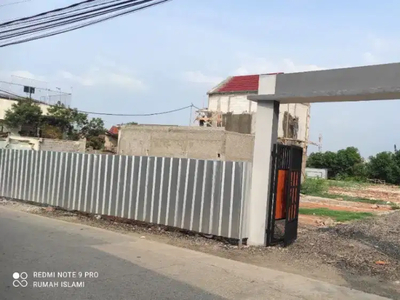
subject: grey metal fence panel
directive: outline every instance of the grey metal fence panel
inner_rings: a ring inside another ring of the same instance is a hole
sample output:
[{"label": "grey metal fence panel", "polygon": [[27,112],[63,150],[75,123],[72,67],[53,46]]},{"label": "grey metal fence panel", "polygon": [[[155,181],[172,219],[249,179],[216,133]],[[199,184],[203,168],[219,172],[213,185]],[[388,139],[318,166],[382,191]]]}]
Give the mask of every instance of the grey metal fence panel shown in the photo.
[{"label": "grey metal fence panel", "polygon": [[107,155],[6,149],[0,149],[0,196],[56,206],[69,210],[127,218],[151,223],[176,227],[192,231],[233,238],[245,238],[246,226],[245,199],[248,192],[248,175],[251,164],[244,162],[231,162],[176,158]]}]

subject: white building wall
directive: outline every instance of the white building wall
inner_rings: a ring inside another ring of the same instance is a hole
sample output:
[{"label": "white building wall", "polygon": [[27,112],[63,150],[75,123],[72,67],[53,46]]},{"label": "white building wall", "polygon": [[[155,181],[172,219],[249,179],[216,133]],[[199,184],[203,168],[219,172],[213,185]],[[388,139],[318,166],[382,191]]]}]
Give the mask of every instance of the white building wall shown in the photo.
[{"label": "white building wall", "polygon": [[[257,103],[247,100],[247,94],[215,94],[213,95],[209,95],[209,104],[208,109],[211,111],[219,111],[223,113],[231,112],[235,114],[240,114],[244,112],[250,112],[254,113],[257,111]],[[293,117],[295,116],[299,118],[298,138],[300,140],[307,140],[307,118],[309,111],[309,104],[281,104],[280,109],[278,131],[278,137],[283,137],[284,133],[283,121],[285,111],[288,111]],[[255,127],[255,114],[253,116],[252,133],[254,133]]]},{"label": "white building wall", "polygon": [[[0,120],[4,120],[5,116],[5,112],[10,109],[11,109],[13,104],[18,103],[18,101],[0,98]],[[49,105],[43,104],[39,104],[40,107],[44,115],[45,113],[45,116],[48,112]]]},{"label": "white building wall", "polygon": [[239,114],[245,112],[255,112],[257,107],[256,103],[252,102],[247,99],[247,95],[240,94],[234,95],[209,95],[209,104],[208,109],[211,111],[220,111],[224,113],[227,112],[231,112]]}]

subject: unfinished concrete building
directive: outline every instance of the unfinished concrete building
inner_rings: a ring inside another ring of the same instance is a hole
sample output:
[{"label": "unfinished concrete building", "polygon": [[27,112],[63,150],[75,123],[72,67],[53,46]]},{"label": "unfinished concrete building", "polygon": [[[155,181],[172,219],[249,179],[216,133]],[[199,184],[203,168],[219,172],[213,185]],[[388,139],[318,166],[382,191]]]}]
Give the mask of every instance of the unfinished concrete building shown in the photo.
[{"label": "unfinished concrete building", "polygon": [[[248,95],[257,95],[259,88],[259,79],[260,75],[246,75],[229,77],[208,92],[208,107],[198,111],[197,120],[200,126],[221,127],[228,131],[255,135],[257,103],[247,100]],[[308,144],[319,145],[309,140],[310,103],[296,103],[294,104],[281,104],[279,116],[278,141],[287,144],[294,144],[303,147],[304,151],[303,164],[303,174],[305,169],[307,150]]]},{"label": "unfinished concrete building", "polygon": [[[247,99],[247,95],[258,94],[258,87],[259,75],[248,75],[244,76],[239,76],[229,77],[208,92],[208,107],[199,111],[198,116],[200,126],[224,127],[227,131],[231,131],[248,134],[254,134],[256,120],[255,113],[257,110],[257,105],[253,102]],[[307,143],[309,139],[310,104],[306,103],[297,103],[295,104],[283,104],[280,106],[279,125],[278,134],[281,141],[286,142],[290,141],[302,145]]]}]

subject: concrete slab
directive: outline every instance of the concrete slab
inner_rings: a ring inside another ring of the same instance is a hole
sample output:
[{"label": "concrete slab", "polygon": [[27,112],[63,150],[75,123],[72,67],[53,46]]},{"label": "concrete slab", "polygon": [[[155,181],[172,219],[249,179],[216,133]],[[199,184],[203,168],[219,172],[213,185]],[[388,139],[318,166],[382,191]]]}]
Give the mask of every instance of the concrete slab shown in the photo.
[{"label": "concrete slab", "polygon": [[[282,103],[303,103],[326,102],[362,101],[375,100],[381,100],[400,99],[400,63],[385,64],[325,70],[282,74],[276,74],[275,93],[264,93],[261,89],[258,95],[252,95],[248,96],[248,100],[259,101],[278,101]],[[264,86],[263,81],[270,85],[271,83],[270,75],[260,75],[260,86]]]}]

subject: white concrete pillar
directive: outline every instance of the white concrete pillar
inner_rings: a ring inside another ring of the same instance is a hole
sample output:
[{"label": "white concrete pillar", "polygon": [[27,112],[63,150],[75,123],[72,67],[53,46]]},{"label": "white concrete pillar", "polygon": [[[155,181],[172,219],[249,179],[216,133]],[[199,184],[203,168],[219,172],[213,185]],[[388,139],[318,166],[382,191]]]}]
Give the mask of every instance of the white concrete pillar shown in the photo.
[{"label": "white concrete pillar", "polygon": [[[275,101],[261,101],[257,103],[257,108],[255,129],[255,138],[253,158],[252,177],[250,192],[250,197],[248,205],[248,239],[247,243],[250,245],[266,245],[267,212],[267,207],[269,192],[271,173],[271,154],[273,149],[273,145],[277,142],[278,134],[279,102]],[[260,77],[259,88],[259,94],[275,94],[276,75],[264,75]]]}]

